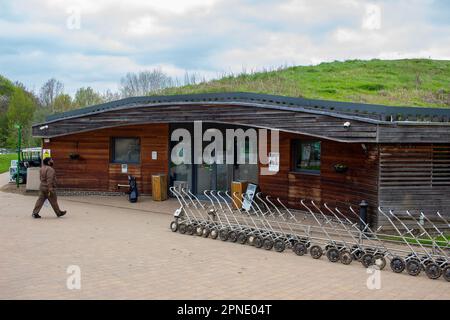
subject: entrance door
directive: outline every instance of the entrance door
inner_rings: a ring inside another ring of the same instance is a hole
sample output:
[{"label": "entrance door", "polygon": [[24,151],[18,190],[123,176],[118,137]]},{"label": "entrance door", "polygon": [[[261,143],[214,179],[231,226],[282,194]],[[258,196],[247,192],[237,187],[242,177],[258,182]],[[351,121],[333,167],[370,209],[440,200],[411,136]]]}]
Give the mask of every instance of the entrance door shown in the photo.
[{"label": "entrance door", "polygon": [[203,194],[203,191],[207,190],[211,190],[224,191],[229,190],[231,181],[232,173],[232,166],[227,165],[223,164],[207,164],[195,165],[196,177],[196,188],[197,194]]},{"label": "entrance door", "polygon": [[211,165],[203,163],[203,164],[194,166],[196,167],[196,188],[197,194],[203,194],[203,191],[208,190],[214,190],[215,188],[215,176],[216,176],[215,172],[216,170],[215,165]]},{"label": "entrance door", "polygon": [[[205,163],[202,164],[186,164],[176,165],[170,162],[170,185],[174,185],[177,181],[187,183],[192,192],[201,196],[205,190],[212,190],[225,191],[231,189],[231,180],[241,180],[256,183],[258,182],[258,164],[215,164],[209,165]],[[236,126],[213,123],[203,123],[203,133],[208,129],[216,129],[221,131],[224,137],[226,136],[225,129],[234,129],[241,128]],[[170,133],[177,129],[183,129],[188,130],[192,137],[194,137],[194,132],[193,123],[178,123],[170,125]],[[250,146],[246,138],[245,148],[241,151],[246,154],[246,158],[249,158]],[[179,141],[170,141],[170,154]],[[192,143],[191,156],[191,163],[194,161],[194,146]],[[211,142],[203,141],[203,149]],[[237,145],[234,141],[235,154],[237,154]],[[226,151],[225,143],[222,152]]]}]

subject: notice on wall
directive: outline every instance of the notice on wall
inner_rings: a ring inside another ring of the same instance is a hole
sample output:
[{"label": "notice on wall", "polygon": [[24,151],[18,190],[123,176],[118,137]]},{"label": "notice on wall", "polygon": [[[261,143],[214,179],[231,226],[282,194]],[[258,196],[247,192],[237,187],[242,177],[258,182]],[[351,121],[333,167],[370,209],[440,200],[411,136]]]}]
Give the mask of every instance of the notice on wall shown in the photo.
[{"label": "notice on wall", "polygon": [[278,152],[270,152],[268,157],[269,163],[269,165],[268,170],[271,172],[277,172],[279,171],[279,167],[280,155]]},{"label": "notice on wall", "polygon": [[49,158],[51,157],[51,149],[43,149],[42,152],[42,159]]},{"label": "notice on wall", "polygon": [[152,151],[152,152],[151,156],[152,160],[157,160],[157,151]]},{"label": "notice on wall", "polygon": [[128,173],[128,165],[126,164],[122,164],[121,167],[121,172],[124,173]]}]

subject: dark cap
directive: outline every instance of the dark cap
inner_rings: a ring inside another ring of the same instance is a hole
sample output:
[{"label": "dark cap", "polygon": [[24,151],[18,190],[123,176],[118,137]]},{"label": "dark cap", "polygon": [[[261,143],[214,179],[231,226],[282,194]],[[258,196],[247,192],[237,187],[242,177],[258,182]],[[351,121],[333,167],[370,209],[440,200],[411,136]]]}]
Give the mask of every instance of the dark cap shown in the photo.
[{"label": "dark cap", "polygon": [[43,160],[44,165],[47,165],[48,166],[50,161],[53,159],[49,157],[45,158]]}]

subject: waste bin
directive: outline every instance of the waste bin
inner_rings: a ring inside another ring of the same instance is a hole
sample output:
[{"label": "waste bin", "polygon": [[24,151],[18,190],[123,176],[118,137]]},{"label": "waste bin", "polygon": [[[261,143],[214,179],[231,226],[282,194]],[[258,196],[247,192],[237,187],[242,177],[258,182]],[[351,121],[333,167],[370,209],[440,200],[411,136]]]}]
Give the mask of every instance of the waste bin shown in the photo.
[{"label": "waste bin", "polygon": [[167,175],[163,174],[154,174],[156,175],[152,175],[152,197],[154,201],[162,201],[167,200],[168,195],[167,194]]},{"label": "waste bin", "polygon": [[247,188],[248,182],[246,181],[233,181],[231,184],[231,191],[233,199],[233,208],[239,209],[242,207],[243,195],[245,192]]},{"label": "waste bin", "polygon": [[36,191],[39,190],[40,184],[40,167],[29,167],[27,170],[27,174],[26,189],[27,191],[30,190]]}]

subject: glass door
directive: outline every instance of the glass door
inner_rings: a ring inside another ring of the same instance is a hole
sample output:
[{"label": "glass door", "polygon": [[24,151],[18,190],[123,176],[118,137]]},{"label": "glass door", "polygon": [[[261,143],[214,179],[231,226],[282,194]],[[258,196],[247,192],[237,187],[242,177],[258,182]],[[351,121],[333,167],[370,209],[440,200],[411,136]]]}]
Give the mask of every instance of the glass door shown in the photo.
[{"label": "glass door", "polygon": [[216,165],[212,164],[208,164],[204,163],[202,164],[196,165],[196,192],[201,195],[206,190],[215,190]]},{"label": "glass door", "polygon": [[230,189],[231,184],[232,170],[233,170],[232,166],[224,164],[203,164],[199,165],[196,165],[196,190],[197,194],[201,195],[205,190],[209,190],[226,191]]}]

